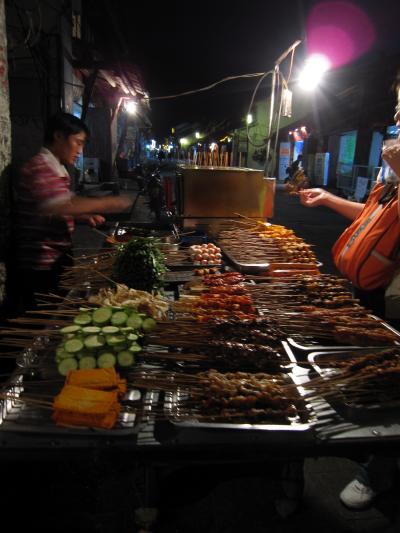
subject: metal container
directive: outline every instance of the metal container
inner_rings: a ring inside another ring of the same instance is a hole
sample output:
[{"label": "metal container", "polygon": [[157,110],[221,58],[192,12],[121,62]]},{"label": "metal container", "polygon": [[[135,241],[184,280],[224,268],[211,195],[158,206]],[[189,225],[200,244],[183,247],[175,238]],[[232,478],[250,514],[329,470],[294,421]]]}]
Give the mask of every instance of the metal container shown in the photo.
[{"label": "metal container", "polygon": [[219,218],[234,218],[236,212],[249,217],[264,219],[273,215],[275,188],[275,178],[265,178],[263,170],[229,167],[212,167],[182,166],[180,178],[178,182],[180,215],[184,218],[185,225],[191,226],[189,222],[197,219],[201,220]]},{"label": "metal container", "polygon": [[177,238],[171,235],[169,236],[163,237],[159,239],[159,241],[157,245],[161,251],[176,251],[178,250],[181,243],[181,241],[176,239]]}]

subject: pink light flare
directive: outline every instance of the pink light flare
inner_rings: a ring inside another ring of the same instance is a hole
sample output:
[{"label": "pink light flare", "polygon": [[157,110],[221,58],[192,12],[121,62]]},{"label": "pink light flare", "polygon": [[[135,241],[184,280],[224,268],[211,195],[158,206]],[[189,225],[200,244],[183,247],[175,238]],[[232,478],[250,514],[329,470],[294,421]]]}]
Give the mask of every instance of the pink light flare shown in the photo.
[{"label": "pink light flare", "polygon": [[364,11],[353,3],[346,1],[327,1],[317,5],[311,10],[307,22],[307,44],[308,54],[321,54],[329,58],[332,67],[338,67],[354,60],[369,50],[376,39],[376,32],[372,23]]}]

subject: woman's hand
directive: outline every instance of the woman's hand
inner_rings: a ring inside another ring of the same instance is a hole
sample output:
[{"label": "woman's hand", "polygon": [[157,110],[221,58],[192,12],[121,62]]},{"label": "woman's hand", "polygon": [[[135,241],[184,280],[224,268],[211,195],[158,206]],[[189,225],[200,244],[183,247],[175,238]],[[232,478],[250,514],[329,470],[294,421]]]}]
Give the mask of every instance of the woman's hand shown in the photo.
[{"label": "woman's hand", "polygon": [[392,175],[392,182],[398,182],[400,178],[400,144],[398,143],[383,148],[382,153],[382,157],[392,170],[394,172],[395,176]]},{"label": "woman's hand", "polygon": [[319,188],[314,188],[312,189],[305,189],[299,191],[300,201],[302,205],[309,207],[315,207],[323,205],[326,205],[327,201],[332,194],[323,189]]}]

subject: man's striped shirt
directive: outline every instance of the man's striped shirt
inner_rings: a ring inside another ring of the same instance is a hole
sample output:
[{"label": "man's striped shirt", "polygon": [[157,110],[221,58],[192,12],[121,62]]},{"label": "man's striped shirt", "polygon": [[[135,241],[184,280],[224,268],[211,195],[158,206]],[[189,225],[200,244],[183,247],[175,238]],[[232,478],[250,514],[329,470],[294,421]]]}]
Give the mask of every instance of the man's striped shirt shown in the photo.
[{"label": "man's striped shirt", "polygon": [[47,148],[42,148],[40,152],[23,166],[16,188],[16,204],[15,237],[17,266],[20,269],[50,270],[56,261],[64,254],[71,251],[71,234],[74,229],[74,219],[70,216],[57,216],[44,214],[47,208],[59,203],[63,203],[71,199],[70,184],[70,178],[66,169]]}]

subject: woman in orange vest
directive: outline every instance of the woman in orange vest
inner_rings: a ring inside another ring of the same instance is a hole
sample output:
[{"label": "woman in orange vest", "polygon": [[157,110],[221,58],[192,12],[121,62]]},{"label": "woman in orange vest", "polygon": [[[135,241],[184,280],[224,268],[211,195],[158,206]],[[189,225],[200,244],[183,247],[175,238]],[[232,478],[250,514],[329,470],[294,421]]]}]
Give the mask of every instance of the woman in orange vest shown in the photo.
[{"label": "woman in orange vest", "polygon": [[[326,206],[353,221],[334,245],[333,252],[335,263],[341,273],[350,279],[355,287],[355,294],[364,306],[380,316],[385,317],[385,289],[390,282],[399,263],[395,259],[394,255],[399,256],[400,248],[400,188],[397,184],[400,180],[400,142],[382,151],[382,158],[390,165],[391,172],[380,173],[377,182],[365,204],[350,201],[319,188],[300,191],[300,202],[307,207]],[[388,489],[393,483],[395,478],[396,462],[400,465],[399,459],[372,454],[365,463],[360,463],[357,475],[340,493],[340,500],[347,508],[359,510],[365,509],[371,504],[378,493]],[[400,127],[400,71],[395,86],[397,101],[395,116],[396,125]],[[386,250],[386,258],[381,255],[375,246],[368,246],[368,242],[373,240]],[[367,250],[367,252],[360,262],[360,255]],[[354,264],[359,264],[361,268],[355,269]],[[392,260],[387,262],[388,256]]]},{"label": "woman in orange vest", "polygon": [[[304,189],[299,192],[301,203],[308,207],[325,206],[351,220],[351,224],[339,238],[332,249],[333,258],[337,269],[354,285],[354,293],[361,303],[380,317],[385,318],[385,290],[390,283],[399,265],[400,239],[400,211],[398,182],[400,174],[400,142],[383,150],[382,157],[387,164],[384,177],[381,171],[373,188],[365,204],[345,199],[320,188]],[[396,126],[400,126],[400,76],[396,88],[398,99],[395,115]],[[400,322],[393,325],[398,326]]]}]

